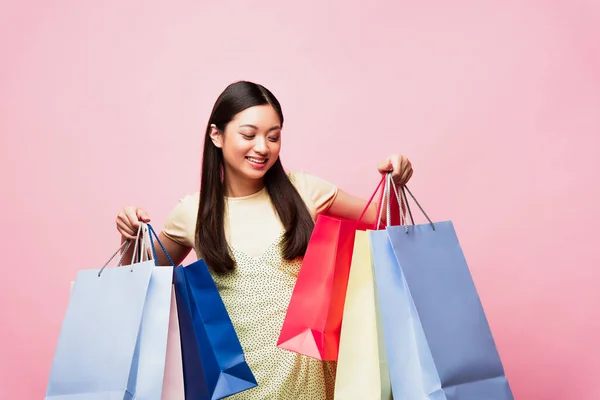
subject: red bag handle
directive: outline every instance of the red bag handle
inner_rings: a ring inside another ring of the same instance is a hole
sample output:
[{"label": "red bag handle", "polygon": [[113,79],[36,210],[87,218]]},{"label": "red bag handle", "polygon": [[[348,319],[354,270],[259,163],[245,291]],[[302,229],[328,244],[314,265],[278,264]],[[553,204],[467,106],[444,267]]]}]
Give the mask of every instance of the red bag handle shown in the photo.
[{"label": "red bag handle", "polygon": [[[382,178],[377,187],[371,196],[362,212],[359,217],[357,222],[361,221],[372,202],[375,196],[384,182],[386,178],[386,174],[382,174]],[[385,186],[381,188],[381,189],[379,197],[378,208],[382,207],[382,203],[385,187]],[[379,220],[374,223],[374,230],[377,230],[379,224]]]}]

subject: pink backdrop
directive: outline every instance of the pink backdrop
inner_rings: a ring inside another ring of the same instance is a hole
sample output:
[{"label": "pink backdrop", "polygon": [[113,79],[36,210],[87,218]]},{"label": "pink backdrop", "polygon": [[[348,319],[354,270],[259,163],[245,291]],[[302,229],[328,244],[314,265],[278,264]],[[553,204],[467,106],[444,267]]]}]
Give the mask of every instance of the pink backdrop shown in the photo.
[{"label": "pink backdrop", "polygon": [[119,239],[112,221],[120,208],[131,203],[145,206],[158,228],[180,195],[197,190],[203,129],[216,96],[230,82],[244,78],[264,83],[280,98],[287,118],[282,159],[287,169],[303,169],[335,182],[343,189],[366,197],[377,183],[376,163],[391,151],[410,156],[416,169],[411,188],[434,219],[454,221],[517,399],[591,400],[600,398],[600,359],[595,344],[600,336],[600,268],[598,222],[600,151],[600,4],[591,0],[542,2],[462,0],[441,4],[413,1],[303,1],[290,5],[274,0],[223,2],[175,1],[42,1],[4,2],[0,7],[0,160],[2,183],[2,246],[0,399],[42,399],[69,291],[69,283],[78,269],[99,267],[116,248]]}]

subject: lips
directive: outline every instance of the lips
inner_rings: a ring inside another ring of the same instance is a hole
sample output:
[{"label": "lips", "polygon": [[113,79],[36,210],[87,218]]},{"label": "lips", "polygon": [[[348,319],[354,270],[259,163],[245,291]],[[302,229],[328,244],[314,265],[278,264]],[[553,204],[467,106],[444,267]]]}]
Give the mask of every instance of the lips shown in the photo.
[{"label": "lips", "polygon": [[248,164],[252,169],[261,171],[266,169],[267,165],[268,158],[245,156],[247,157],[245,157],[248,162]]},{"label": "lips", "polygon": [[249,157],[247,155],[246,159],[250,161],[251,163],[258,164],[267,164],[265,163],[269,160],[265,158],[261,158]]}]

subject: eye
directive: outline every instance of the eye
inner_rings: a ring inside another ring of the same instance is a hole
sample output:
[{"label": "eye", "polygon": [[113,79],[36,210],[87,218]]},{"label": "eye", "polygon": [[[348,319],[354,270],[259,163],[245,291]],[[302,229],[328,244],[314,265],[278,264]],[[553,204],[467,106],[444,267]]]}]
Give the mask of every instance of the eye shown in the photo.
[{"label": "eye", "polygon": [[255,136],[256,135],[250,134],[245,134],[240,132],[240,136],[241,135],[247,140],[252,140]]},{"label": "eye", "polygon": [[271,137],[267,138],[269,139],[269,141],[273,142],[277,142],[281,139],[280,138],[279,136],[275,137]]}]

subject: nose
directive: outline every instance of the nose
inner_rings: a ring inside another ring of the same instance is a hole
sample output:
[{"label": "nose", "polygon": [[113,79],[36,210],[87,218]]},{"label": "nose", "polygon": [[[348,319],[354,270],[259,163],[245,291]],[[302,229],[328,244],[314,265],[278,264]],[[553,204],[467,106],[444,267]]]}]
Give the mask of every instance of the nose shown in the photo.
[{"label": "nose", "polygon": [[258,154],[265,155],[268,149],[266,139],[265,137],[257,136],[256,136],[253,150]]}]

